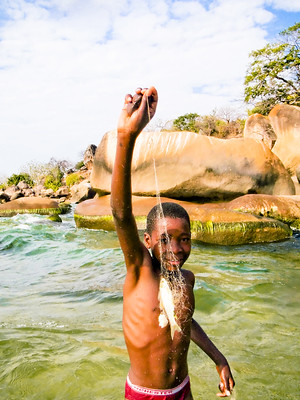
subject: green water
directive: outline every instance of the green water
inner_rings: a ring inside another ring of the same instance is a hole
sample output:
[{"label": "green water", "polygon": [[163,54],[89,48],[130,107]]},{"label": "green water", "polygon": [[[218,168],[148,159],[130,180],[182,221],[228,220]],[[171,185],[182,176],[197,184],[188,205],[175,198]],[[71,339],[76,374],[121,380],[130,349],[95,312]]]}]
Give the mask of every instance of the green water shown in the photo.
[{"label": "green water", "polygon": [[[122,333],[122,284],[124,277],[123,259],[115,233],[75,229],[72,215],[63,216],[63,224],[50,222],[43,216],[24,215],[0,220],[0,399],[78,400],[108,399],[121,400],[129,363]],[[195,296],[196,300],[195,317],[215,343],[224,353],[230,362],[236,382],[233,399],[245,400],[256,399],[300,399],[299,363],[300,238],[294,235],[290,240],[279,243],[233,247],[220,247],[195,244],[186,266],[196,274]],[[213,363],[192,343],[189,354],[190,375],[195,399],[216,399],[218,377]]]}]

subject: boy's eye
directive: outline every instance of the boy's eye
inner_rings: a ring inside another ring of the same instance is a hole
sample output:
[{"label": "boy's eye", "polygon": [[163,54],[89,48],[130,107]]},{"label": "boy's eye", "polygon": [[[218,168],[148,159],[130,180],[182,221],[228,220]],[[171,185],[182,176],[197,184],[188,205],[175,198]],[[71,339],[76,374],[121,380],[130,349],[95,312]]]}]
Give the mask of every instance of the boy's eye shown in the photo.
[{"label": "boy's eye", "polygon": [[161,238],[160,241],[162,244],[167,244],[168,243],[168,239],[164,237],[165,238]]},{"label": "boy's eye", "polygon": [[188,238],[183,238],[181,239],[183,243],[189,243],[190,242],[190,238],[186,237]]}]

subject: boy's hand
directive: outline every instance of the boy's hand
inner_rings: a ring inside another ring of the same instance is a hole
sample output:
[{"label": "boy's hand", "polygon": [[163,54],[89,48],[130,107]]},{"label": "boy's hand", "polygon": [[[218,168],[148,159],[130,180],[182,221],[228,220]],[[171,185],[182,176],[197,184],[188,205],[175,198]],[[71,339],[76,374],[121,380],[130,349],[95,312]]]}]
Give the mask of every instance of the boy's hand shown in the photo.
[{"label": "boy's hand", "polygon": [[216,368],[219,374],[221,380],[219,386],[219,388],[221,392],[216,395],[219,397],[225,397],[230,396],[232,391],[235,384],[234,380],[231,373],[230,368],[228,364],[220,364],[222,365],[217,365]]},{"label": "boy's hand", "polygon": [[149,122],[151,120],[155,113],[157,105],[158,97],[156,89],[153,86],[148,89],[144,89],[138,88],[135,95],[133,96],[129,94],[125,96],[125,102],[119,119],[118,126],[118,133],[124,133],[129,135],[137,136]]}]

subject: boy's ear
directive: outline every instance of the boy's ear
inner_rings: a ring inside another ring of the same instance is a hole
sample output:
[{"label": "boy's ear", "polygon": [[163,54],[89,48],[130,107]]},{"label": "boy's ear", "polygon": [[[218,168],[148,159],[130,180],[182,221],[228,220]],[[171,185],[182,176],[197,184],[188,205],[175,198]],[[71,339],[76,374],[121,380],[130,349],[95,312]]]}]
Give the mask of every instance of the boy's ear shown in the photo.
[{"label": "boy's ear", "polygon": [[149,249],[151,248],[151,237],[146,231],[144,234],[144,242],[148,250]]}]

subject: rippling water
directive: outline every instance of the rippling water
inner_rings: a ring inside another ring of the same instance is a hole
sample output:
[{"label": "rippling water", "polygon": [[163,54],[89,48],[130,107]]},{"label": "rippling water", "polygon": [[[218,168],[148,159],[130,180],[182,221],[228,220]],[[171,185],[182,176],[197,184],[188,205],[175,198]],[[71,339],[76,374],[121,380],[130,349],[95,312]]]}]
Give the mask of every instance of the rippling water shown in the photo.
[{"label": "rippling water", "polygon": [[[121,400],[129,363],[122,332],[122,284],[124,277],[124,263],[115,233],[76,229],[72,215],[63,216],[62,224],[50,222],[45,216],[22,215],[11,218],[0,218],[0,399],[78,400],[106,399]],[[233,398],[242,400],[299,399],[299,362],[300,238],[295,235],[287,241],[279,243],[233,247],[223,247],[195,244],[187,265],[196,275],[195,295],[196,299],[195,317],[215,343],[229,359],[236,381],[236,387]],[[192,343],[189,354],[190,375],[195,399],[216,399],[218,377],[213,363]]]}]

